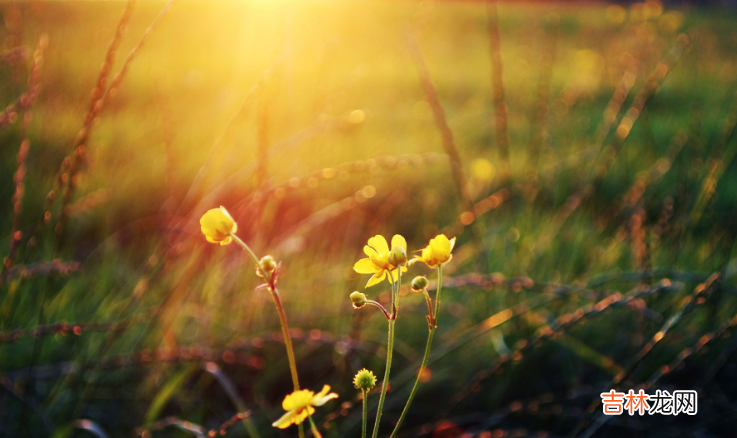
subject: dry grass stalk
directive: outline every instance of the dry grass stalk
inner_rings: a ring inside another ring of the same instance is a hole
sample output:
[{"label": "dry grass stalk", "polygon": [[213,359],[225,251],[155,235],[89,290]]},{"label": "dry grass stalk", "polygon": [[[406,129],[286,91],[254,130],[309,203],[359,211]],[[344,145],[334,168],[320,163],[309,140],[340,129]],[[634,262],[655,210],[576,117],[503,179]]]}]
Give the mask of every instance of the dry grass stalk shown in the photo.
[{"label": "dry grass stalk", "polygon": [[446,153],[450,159],[451,172],[464,210],[469,212],[473,207],[473,201],[468,190],[466,178],[463,171],[460,155],[455,145],[452,132],[447,122],[444,110],[439,100],[437,90],[431,79],[429,70],[424,60],[417,42],[411,33],[407,33],[407,44],[410,52],[419,72],[422,86],[426,100],[432,109],[434,118],[442,139],[442,143]]}]

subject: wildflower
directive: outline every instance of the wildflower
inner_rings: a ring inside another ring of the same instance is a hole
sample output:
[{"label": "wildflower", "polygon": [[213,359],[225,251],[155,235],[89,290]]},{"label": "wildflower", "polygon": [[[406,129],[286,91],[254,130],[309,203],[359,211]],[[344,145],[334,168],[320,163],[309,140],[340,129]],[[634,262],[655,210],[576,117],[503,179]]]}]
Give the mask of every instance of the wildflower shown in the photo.
[{"label": "wildflower", "polygon": [[220,245],[226,245],[232,242],[231,234],[237,232],[237,224],[227,210],[222,205],[220,208],[210,209],[200,219],[201,230],[208,242],[215,243],[220,243]]},{"label": "wildflower", "polygon": [[414,291],[420,291],[424,289],[428,286],[429,282],[427,278],[424,276],[417,276],[411,281],[411,286]]},{"label": "wildflower", "polygon": [[350,294],[350,298],[353,304],[354,308],[358,309],[362,307],[367,304],[367,299],[366,295],[360,292],[356,291],[355,291]]},{"label": "wildflower", "polygon": [[377,380],[375,376],[371,371],[364,368],[359,371],[354,377],[353,381],[355,388],[360,390],[367,391],[373,389],[376,384]]},{"label": "wildflower", "polygon": [[315,412],[314,407],[322,406],[328,401],[339,396],[335,393],[329,393],[331,387],[325,384],[323,389],[317,394],[310,390],[298,390],[286,396],[282,404],[283,409],[287,412],[280,418],[271,425],[283,430],[293,424],[300,424],[310,415]]},{"label": "wildflower", "polygon": [[[407,268],[403,264],[404,262],[401,257],[402,249],[405,255],[403,260],[406,260],[406,241],[401,235],[394,235],[391,242],[392,246],[391,251],[385,238],[380,235],[376,235],[368,240],[368,244],[364,246],[364,252],[368,257],[362,259],[355,263],[354,270],[360,274],[373,274],[366,285],[367,288],[379,283],[387,277],[388,272],[391,276],[391,281],[396,281],[398,277],[398,267],[401,266],[402,272],[406,272]],[[390,257],[393,251],[395,252],[395,257]]]},{"label": "wildflower", "polygon": [[421,261],[427,264],[431,268],[435,268],[443,265],[452,259],[452,255],[451,253],[454,247],[456,239],[455,237],[449,240],[443,233],[430,240],[429,245],[421,250],[421,255],[414,258],[411,262]]}]

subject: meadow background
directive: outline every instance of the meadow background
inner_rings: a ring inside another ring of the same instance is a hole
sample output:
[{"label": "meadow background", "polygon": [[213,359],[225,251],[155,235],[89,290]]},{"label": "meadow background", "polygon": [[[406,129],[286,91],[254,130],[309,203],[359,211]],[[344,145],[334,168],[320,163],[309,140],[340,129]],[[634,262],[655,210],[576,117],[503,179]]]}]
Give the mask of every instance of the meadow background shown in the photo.
[{"label": "meadow background", "polygon": [[[458,237],[454,259],[447,267],[441,320],[428,372],[400,436],[458,437],[555,436],[732,436],[737,422],[736,312],[737,155],[737,19],[733,11],[692,5],[517,2],[330,0],[169,1],[0,1],[0,103],[8,108],[0,114],[0,253],[4,257],[0,288],[0,435],[10,437],[78,437],[297,436],[271,427],[291,386],[277,315],[251,264],[237,247],[207,244],[197,222],[206,209],[226,205],[240,225],[239,234],[261,255],[269,253],[284,264],[279,286],[293,332],[302,387],[317,389],[327,382],[341,396],[314,414],[327,438],[360,434],[360,398],[350,379],[363,366],[382,376],[386,341],[384,319],[371,309],[353,310],[348,295],[366,284],[352,269],[368,236],[401,233],[414,252],[439,232]],[[427,331],[422,298],[405,289],[383,431],[388,432],[400,414],[419,365]],[[699,415],[601,417],[598,394],[613,387],[699,390]],[[387,283],[365,291],[374,300],[389,301]],[[435,276],[418,265],[409,273]]]}]

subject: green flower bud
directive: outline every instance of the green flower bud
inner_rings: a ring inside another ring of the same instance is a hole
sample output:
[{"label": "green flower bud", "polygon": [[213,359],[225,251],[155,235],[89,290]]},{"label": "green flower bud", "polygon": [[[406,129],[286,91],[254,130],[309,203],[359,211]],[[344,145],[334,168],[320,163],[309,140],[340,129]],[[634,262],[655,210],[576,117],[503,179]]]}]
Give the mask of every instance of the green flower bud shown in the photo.
[{"label": "green flower bud", "polygon": [[426,288],[427,287],[429,283],[428,279],[424,276],[417,276],[412,280],[411,285],[413,290],[418,291],[419,291]]},{"label": "green flower bud", "polygon": [[272,256],[269,255],[262,257],[259,263],[260,268],[266,273],[271,273],[276,267],[276,263]]},{"label": "green flower bud", "polygon": [[366,295],[360,292],[356,291],[355,291],[350,294],[350,298],[353,304],[353,307],[357,309],[363,307],[366,303],[367,299]]},{"label": "green flower bud", "polygon": [[399,266],[405,264],[407,261],[407,254],[405,249],[401,246],[394,246],[391,251],[388,258],[389,263],[395,266]]},{"label": "green flower bud", "polygon": [[374,374],[370,371],[366,369],[361,369],[355,376],[353,380],[354,385],[356,389],[360,389],[364,391],[368,391],[372,389],[376,384],[377,380]]}]

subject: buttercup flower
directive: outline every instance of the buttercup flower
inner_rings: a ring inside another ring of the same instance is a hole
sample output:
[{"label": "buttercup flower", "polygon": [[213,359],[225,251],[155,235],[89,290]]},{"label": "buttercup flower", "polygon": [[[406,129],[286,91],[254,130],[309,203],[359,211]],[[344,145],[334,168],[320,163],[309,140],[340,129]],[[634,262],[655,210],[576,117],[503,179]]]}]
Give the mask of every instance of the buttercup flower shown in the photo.
[{"label": "buttercup flower", "polygon": [[315,412],[315,407],[324,405],[328,401],[339,396],[335,393],[329,393],[331,387],[325,384],[323,389],[317,394],[310,390],[299,390],[287,395],[283,401],[282,406],[286,413],[271,425],[283,430],[293,424],[300,424],[310,415]]},{"label": "buttercup flower", "polygon": [[200,219],[201,230],[208,242],[215,243],[219,243],[224,246],[232,242],[232,238],[229,234],[237,232],[237,224],[227,210],[222,205],[220,208],[210,209]]},{"label": "buttercup flower", "polygon": [[448,262],[453,258],[451,253],[454,247],[456,239],[455,237],[449,240],[443,233],[430,240],[429,245],[421,250],[421,255],[414,258],[411,262],[421,261],[427,264],[431,268],[435,268]]},{"label": "buttercup flower", "polygon": [[[365,286],[369,287],[379,283],[387,277],[387,273],[391,273],[392,281],[396,281],[398,277],[398,267],[390,262],[390,255],[393,249],[397,249],[394,253],[402,252],[396,248],[401,247],[406,254],[406,240],[400,235],[394,235],[391,242],[392,246],[391,251],[385,238],[380,235],[376,235],[368,240],[368,244],[364,246],[364,252],[368,257],[360,260],[354,264],[354,270],[360,274],[373,274]],[[406,272],[408,267],[402,266],[402,272]],[[392,259],[397,260],[394,256]]]}]

